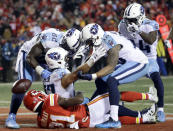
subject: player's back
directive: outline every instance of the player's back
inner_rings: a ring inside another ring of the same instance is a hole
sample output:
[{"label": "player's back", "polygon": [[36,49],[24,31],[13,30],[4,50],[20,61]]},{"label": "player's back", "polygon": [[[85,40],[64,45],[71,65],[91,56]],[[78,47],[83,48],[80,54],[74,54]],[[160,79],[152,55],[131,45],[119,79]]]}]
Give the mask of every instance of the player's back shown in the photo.
[{"label": "player's back", "polygon": [[51,94],[49,95],[48,95],[44,102],[43,107],[42,105],[42,110],[40,114],[37,119],[38,121],[38,125],[43,128],[59,128],[59,127],[63,128],[71,126],[76,122],[80,127],[88,127],[89,125],[89,119],[88,115],[86,111],[86,107],[83,105],[79,105],[70,107],[65,109],[66,108],[61,107],[58,103],[58,94]]},{"label": "player's back", "polygon": [[50,78],[46,79],[43,80],[43,83],[45,91],[47,94],[56,93],[57,93],[61,96],[65,98],[69,98],[74,96],[74,87],[73,83],[68,86],[67,88],[63,88],[61,82],[62,79],[65,75],[70,73],[71,72],[67,69],[64,69],[61,68],[53,70],[52,74],[51,74]]},{"label": "player's back", "polygon": [[60,47],[58,46],[62,43],[61,42],[64,34],[65,33],[57,29],[53,28],[48,28],[50,29],[44,30],[42,33],[41,31],[40,40],[44,48],[47,49],[56,47]]},{"label": "player's back", "polygon": [[121,48],[119,52],[119,58],[124,59],[126,61],[132,61],[142,63],[148,63],[148,59],[147,58],[142,51],[138,50],[140,49],[138,48],[134,45],[133,44],[132,42],[123,36],[118,34],[117,32],[107,32],[105,33],[111,37],[111,41],[114,41],[112,42],[106,42],[106,44],[108,49],[112,48],[116,45],[121,45]]}]

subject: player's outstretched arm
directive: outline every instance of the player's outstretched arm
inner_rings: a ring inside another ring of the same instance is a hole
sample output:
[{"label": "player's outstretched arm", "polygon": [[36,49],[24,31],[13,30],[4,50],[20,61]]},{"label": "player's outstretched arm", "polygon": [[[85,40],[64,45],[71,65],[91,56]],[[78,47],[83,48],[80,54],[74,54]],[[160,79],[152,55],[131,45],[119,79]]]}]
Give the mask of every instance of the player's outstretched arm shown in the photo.
[{"label": "player's outstretched arm", "polygon": [[119,50],[121,49],[121,45],[118,45],[108,51],[107,61],[107,65],[99,71],[96,73],[97,77],[102,77],[107,75],[113,72],[115,67],[117,64],[119,57]]},{"label": "player's outstretched arm", "polygon": [[83,94],[81,92],[77,92],[76,96],[71,98],[64,98],[60,96],[59,96],[58,100],[58,104],[63,107],[65,108],[71,106],[77,105],[82,103],[84,99]]},{"label": "player's outstretched arm", "polygon": [[102,77],[107,75],[113,72],[115,67],[117,64],[119,57],[119,50],[121,49],[121,45],[118,45],[108,51],[107,61],[107,65],[103,68],[97,72],[93,74],[81,74],[83,73],[79,71],[78,74],[78,78],[85,80],[94,80],[94,79]]}]

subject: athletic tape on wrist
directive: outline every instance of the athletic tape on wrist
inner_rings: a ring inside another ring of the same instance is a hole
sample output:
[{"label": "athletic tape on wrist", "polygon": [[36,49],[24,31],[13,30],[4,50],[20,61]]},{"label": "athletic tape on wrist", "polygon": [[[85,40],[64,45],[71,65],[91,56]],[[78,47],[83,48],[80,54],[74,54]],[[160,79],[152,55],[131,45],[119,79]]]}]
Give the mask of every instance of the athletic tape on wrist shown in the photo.
[{"label": "athletic tape on wrist", "polygon": [[43,68],[40,66],[36,66],[36,68],[35,69],[38,74],[41,75],[41,74],[44,69],[45,68]]},{"label": "athletic tape on wrist", "polygon": [[92,74],[92,78],[94,81],[97,77],[97,74],[95,73],[96,74]]}]

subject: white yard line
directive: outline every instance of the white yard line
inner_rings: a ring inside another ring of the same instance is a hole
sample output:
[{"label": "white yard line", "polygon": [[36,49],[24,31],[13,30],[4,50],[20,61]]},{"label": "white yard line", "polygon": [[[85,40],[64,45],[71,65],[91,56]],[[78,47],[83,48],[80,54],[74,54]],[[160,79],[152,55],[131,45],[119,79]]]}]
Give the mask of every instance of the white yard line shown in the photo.
[{"label": "white yard line", "polygon": [[[20,127],[38,127],[37,124],[20,124]],[[5,125],[0,125],[0,128],[5,128]]]},{"label": "white yard line", "polygon": [[[36,115],[38,113],[17,113],[17,115],[21,116],[28,115],[26,116],[31,115]],[[8,113],[3,113],[1,114],[0,115],[1,116],[8,116]]]}]

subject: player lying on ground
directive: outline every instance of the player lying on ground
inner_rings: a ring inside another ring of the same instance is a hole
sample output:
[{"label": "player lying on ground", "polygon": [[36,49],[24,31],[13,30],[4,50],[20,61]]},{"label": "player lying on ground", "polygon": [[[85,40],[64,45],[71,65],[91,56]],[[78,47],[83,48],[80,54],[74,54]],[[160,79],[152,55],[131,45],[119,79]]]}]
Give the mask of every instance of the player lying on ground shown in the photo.
[{"label": "player lying on ground", "polygon": [[[43,92],[34,90],[31,90],[26,93],[24,97],[24,101],[23,101],[26,108],[34,112],[38,112],[37,121],[39,127],[44,128],[73,128],[77,129],[80,128],[95,127],[100,123],[107,121],[109,118],[110,107],[109,102],[109,97],[108,93],[105,93],[97,96],[91,101],[87,104],[81,104],[83,105],[79,104],[82,103],[84,98],[82,94],[83,93],[77,93],[76,97],[70,98],[64,98],[57,94],[53,94],[47,95]],[[125,111],[123,116],[119,116],[120,121],[124,124],[148,123],[152,123],[155,122],[155,111],[156,109],[154,104],[144,113],[137,111],[132,111],[122,106],[119,106],[125,109],[123,110]],[[126,116],[125,113],[127,111],[131,111],[134,116]]]}]

